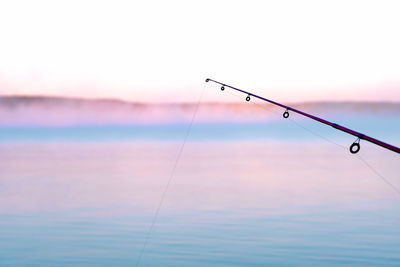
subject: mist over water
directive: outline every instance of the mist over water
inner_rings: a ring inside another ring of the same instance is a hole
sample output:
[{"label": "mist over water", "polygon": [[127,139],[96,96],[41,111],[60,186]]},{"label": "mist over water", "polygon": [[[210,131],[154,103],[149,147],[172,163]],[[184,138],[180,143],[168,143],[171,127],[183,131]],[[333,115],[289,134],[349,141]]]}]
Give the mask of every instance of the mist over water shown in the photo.
[{"label": "mist over water", "polygon": [[[180,124],[189,122],[196,107],[196,103],[172,103],[158,104],[133,102],[111,99],[90,99],[35,96],[0,96],[0,126],[54,126],[101,125],[142,125],[165,124]],[[236,101],[231,103],[201,102],[196,117],[196,122],[201,123],[254,123],[281,120],[282,109],[273,105],[255,100],[248,103],[241,103],[231,95],[216,94],[219,92],[211,88],[204,93],[212,96],[216,101],[226,99]],[[354,116],[368,116],[384,118],[389,117],[400,118],[400,103],[396,102],[308,102],[306,103],[288,103],[293,107],[318,116],[326,116],[330,118]]]},{"label": "mist over water", "polygon": [[[400,264],[400,196],[356,156],[349,153],[347,148],[355,139],[329,127],[304,119],[291,113],[290,120],[282,119],[280,109],[261,110],[252,106],[208,104],[200,108],[178,164],[141,262],[141,266],[332,266],[343,265],[366,266],[396,266]],[[185,135],[193,105],[145,106],[105,101],[79,106],[75,100],[66,104],[64,100],[48,104],[0,103],[0,266],[131,266],[135,264]],[[337,104],[324,109],[316,104],[302,107],[326,118],[399,146],[400,134],[398,104],[388,107],[361,104],[348,107]],[[360,156],[394,186],[400,188],[399,155],[362,141]],[[330,139],[331,143],[317,135]]]},{"label": "mist over water", "polygon": [[[94,100],[48,97],[0,97],[0,142],[41,142],[130,141],[153,140],[176,141],[181,140],[196,108],[196,104],[153,104],[133,103],[110,99]],[[288,120],[282,118],[282,109],[269,104],[231,103],[224,104],[212,103],[201,103],[198,110],[191,135],[191,139],[199,141],[214,140],[222,141],[227,140],[243,140],[262,139],[269,140],[320,141],[319,135],[341,141],[351,142],[352,137],[346,134],[292,112]],[[358,102],[313,102],[293,105],[294,107],[324,118],[328,120],[381,139],[398,144],[400,135],[400,103],[376,102],[378,103]]]}]

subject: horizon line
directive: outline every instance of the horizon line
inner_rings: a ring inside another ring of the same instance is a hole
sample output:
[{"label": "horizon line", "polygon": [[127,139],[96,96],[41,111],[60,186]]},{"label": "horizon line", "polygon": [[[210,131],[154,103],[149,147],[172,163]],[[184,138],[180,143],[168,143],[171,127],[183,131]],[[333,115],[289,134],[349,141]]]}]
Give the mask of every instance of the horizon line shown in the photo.
[{"label": "horizon line", "polygon": [[[92,102],[101,101],[111,101],[116,102],[133,104],[152,105],[168,105],[195,104],[199,102],[194,101],[170,102],[160,102],[156,101],[152,102],[142,101],[137,101],[126,99],[119,98],[115,97],[94,97],[74,96],[52,95],[26,94],[0,94],[0,98],[28,98],[35,99],[33,98],[52,99],[58,99],[88,101],[94,101]],[[345,103],[372,103],[370,104],[377,103],[400,104],[400,101],[396,100],[391,101],[387,100],[377,100],[379,101],[363,100],[359,101],[355,100],[307,100],[305,101],[294,101],[296,102],[290,101],[286,103],[293,104],[297,104],[320,103],[338,103],[336,104]],[[202,101],[202,103],[209,104],[218,104],[222,105],[231,104],[245,104],[245,101],[232,101],[228,102],[220,101]]]}]

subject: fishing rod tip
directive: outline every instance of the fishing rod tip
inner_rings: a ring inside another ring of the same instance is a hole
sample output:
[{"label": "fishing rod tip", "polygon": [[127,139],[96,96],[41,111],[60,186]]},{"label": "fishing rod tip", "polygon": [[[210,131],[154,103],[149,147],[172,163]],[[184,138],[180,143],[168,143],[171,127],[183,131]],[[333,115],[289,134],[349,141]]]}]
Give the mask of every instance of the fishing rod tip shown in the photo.
[{"label": "fishing rod tip", "polygon": [[208,77],[205,81],[205,82],[209,82],[210,79]]}]

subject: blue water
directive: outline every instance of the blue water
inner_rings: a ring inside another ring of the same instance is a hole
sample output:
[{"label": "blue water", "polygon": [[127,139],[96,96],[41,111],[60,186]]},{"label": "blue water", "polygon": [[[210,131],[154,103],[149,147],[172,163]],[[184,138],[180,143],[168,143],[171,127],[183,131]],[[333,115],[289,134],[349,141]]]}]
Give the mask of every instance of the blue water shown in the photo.
[{"label": "blue water", "polygon": [[[141,266],[298,266],[337,266],[341,265],[352,266],[398,266],[400,262],[400,249],[399,208],[369,212],[352,212],[311,210],[289,215],[261,215],[257,217],[240,218],[240,211],[215,214],[211,212],[189,212],[161,218],[141,262]],[[145,228],[140,224],[150,224],[151,216],[140,218],[136,216],[107,218],[76,217],[72,214],[44,213],[20,216],[0,215],[1,223],[0,257],[2,265],[13,266],[131,266],[135,264],[144,238]],[[218,219],[222,221],[212,221]]]},{"label": "blue water", "polygon": [[[172,180],[139,266],[400,266],[400,195],[357,158],[347,151],[320,138],[317,134],[346,145],[355,139],[331,128],[306,121],[297,121],[302,127],[285,120],[254,123],[194,124]],[[187,129],[187,124],[170,125],[71,126],[67,127],[3,127],[0,131],[0,266],[135,266],[145,239]],[[349,121],[356,130],[399,144],[399,125],[397,118],[366,118],[337,118],[336,122],[348,126]],[[361,155],[394,186],[400,188],[400,159],[395,153],[362,144]]]},{"label": "blue water", "polygon": [[[178,141],[183,139],[189,124],[159,124],[157,125],[128,125],[72,126],[58,127],[34,126],[4,127],[0,128],[0,142],[27,142],[31,141],[42,142],[50,142],[65,141],[69,142],[104,141],[156,140],[167,141]],[[318,135],[337,140],[349,140],[354,138],[329,126],[310,120],[302,120],[292,115],[293,119],[252,123],[194,123],[190,133],[191,140],[215,140],[219,141],[230,140],[264,140],[268,139],[288,141],[298,140],[317,141],[321,139]],[[332,120],[362,133],[396,144],[400,144],[400,118],[395,117],[365,116],[354,116],[352,117],[333,117]]]}]

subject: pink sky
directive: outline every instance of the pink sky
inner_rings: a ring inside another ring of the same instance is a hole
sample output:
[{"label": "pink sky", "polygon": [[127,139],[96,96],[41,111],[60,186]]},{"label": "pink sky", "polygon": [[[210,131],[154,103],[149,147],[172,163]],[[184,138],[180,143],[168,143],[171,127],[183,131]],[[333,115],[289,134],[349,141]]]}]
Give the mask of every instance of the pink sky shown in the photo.
[{"label": "pink sky", "polygon": [[[328,4],[318,1],[292,1],[241,3],[206,1],[191,3],[184,1],[126,2],[100,3],[96,1],[79,1],[57,2],[43,0],[21,4],[13,1],[0,3],[0,29],[2,41],[0,45],[0,95],[18,94],[75,96],[92,98],[105,97],[147,102],[196,101],[203,86],[204,79],[208,77],[281,101],[334,100],[381,100],[400,101],[400,37],[397,33],[400,20],[398,12],[400,5],[397,1],[336,1]],[[206,100],[215,101],[215,95],[206,93]],[[232,101],[227,96],[216,101]]]},{"label": "pink sky", "polygon": [[[172,87],[167,84],[163,87],[157,87],[135,86],[127,87],[109,84],[88,84],[84,82],[75,81],[75,82],[70,81],[51,83],[32,81],[21,79],[27,82],[21,83],[19,79],[12,80],[0,81],[0,95],[38,95],[92,98],[112,98],[138,102],[154,102],[158,103],[169,102],[196,102],[199,98],[204,86],[206,86],[203,101],[216,102],[241,102],[244,98],[243,94],[238,93],[231,91],[234,95],[221,93],[219,84],[205,84],[203,80],[199,77],[199,81],[193,81],[194,84]],[[285,102],[324,101],[400,101],[400,83],[383,82],[379,84],[351,85],[338,87],[302,88],[267,88],[263,87],[257,88],[251,88],[242,82],[241,89],[249,91],[274,100]],[[229,83],[229,81],[222,80],[220,81]],[[238,87],[235,83],[230,85]]]}]

